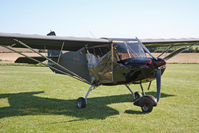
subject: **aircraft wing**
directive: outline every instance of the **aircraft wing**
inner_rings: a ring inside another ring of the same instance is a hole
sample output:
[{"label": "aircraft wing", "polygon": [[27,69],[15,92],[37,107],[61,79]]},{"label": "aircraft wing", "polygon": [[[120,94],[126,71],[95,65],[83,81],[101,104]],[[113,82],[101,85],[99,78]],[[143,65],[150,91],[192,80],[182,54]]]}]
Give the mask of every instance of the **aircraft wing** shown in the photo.
[{"label": "aircraft wing", "polygon": [[[0,33],[0,45],[13,46],[11,45],[15,44],[14,47],[24,48],[21,44],[17,43],[14,39],[21,41],[26,44],[32,48],[39,49],[50,49],[59,50],[62,48],[62,44],[64,43],[63,50],[74,51],[75,51],[85,46],[92,47],[92,46],[101,45],[108,45],[112,43],[111,39],[99,39],[89,38],[69,37],[49,36],[41,35],[32,34],[34,35],[21,34],[15,33],[16,34],[10,33]],[[177,46],[186,46],[195,44],[199,44],[199,38],[188,38],[184,39],[140,39],[141,42],[147,47],[158,47]]]},{"label": "aircraft wing", "polygon": [[160,47],[175,46],[189,46],[195,44],[199,44],[199,38],[185,38],[181,39],[140,39],[141,42],[147,47]]},{"label": "aircraft wing", "polygon": [[[24,48],[23,46],[15,41],[15,39],[20,41],[26,44],[32,48],[39,49],[50,49],[59,50],[62,48],[62,44],[63,45],[63,50],[74,51],[75,51],[85,46],[92,47],[90,46],[103,45],[108,45],[112,42],[106,39],[101,39],[85,38],[67,37],[50,36],[38,35],[33,35],[21,34],[15,33],[17,34],[7,33],[0,33],[0,45],[11,46],[22,48]],[[63,44],[64,43],[64,46]]]},{"label": "aircraft wing", "polygon": [[[181,47],[171,53],[165,57],[163,58],[166,60],[167,60],[175,56],[185,50],[194,45],[199,45],[199,38],[187,38],[185,39],[142,39],[141,41],[145,46],[149,48],[160,47],[168,47],[168,49],[171,47],[175,46],[179,46]],[[165,51],[161,54],[160,53],[159,57],[164,54],[167,50]],[[148,53],[150,53],[149,51]]]}]

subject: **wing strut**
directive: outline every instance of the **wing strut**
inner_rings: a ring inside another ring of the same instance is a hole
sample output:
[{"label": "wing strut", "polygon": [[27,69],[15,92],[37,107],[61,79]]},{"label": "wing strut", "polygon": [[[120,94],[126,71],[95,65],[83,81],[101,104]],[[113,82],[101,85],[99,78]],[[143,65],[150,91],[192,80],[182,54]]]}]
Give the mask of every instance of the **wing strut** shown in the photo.
[{"label": "wing strut", "polygon": [[193,46],[195,44],[192,45],[183,47],[176,50],[171,53],[165,57],[164,56],[164,60],[168,60],[173,57],[187,49]]},{"label": "wing strut", "polygon": [[35,53],[36,53],[41,56],[45,58],[47,60],[53,63],[66,71],[67,71],[73,75],[74,75],[81,79],[83,77],[81,77],[75,73],[67,69],[61,65],[57,63],[49,58],[41,54],[27,45],[21,41],[20,41],[16,39],[12,39],[15,41],[19,43],[25,47],[29,49]]},{"label": "wing strut", "polygon": [[54,67],[44,63],[37,60],[22,53],[11,48],[7,46],[1,46],[8,49],[21,55],[30,59],[34,61],[42,64],[43,65],[53,69],[60,72],[61,73],[72,77],[83,82],[85,82],[89,84],[86,80],[83,79],[83,80],[79,78],[69,74],[65,72]]},{"label": "wing strut", "polygon": [[57,63],[59,63],[59,62],[62,52],[64,46],[64,42],[63,41],[62,45],[59,55]]},{"label": "wing strut", "polygon": [[166,50],[161,53],[157,58],[158,58],[170,50],[170,48],[174,47],[173,46],[169,46]]},{"label": "wing strut", "polygon": [[[16,39],[13,39],[14,41],[20,44],[26,48],[30,49],[32,52],[36,53],[47,60],[61,68],[64,69],[62,70],[58,70],[58,69],[49,65],[43,63],[37,60],[23,54],[13,49],[6,46],[2,46],[4,47],[19,54],[28,58],[42,64],[51,68],[55,70],[57,70],[62,73],[70,76],[74,78],[84,82],[90,84],[89,82],[75,73],[71,71],[59,64],[47,57],[38,52],[32,48],[21,41]],[[67,71],[68,72],[71,74],[65,74],[67,73],[63,71],[63,70]],[[61,44],[64,45],[64,44],[65,43]],[[15,45],[17,44],[12,44]]]}]

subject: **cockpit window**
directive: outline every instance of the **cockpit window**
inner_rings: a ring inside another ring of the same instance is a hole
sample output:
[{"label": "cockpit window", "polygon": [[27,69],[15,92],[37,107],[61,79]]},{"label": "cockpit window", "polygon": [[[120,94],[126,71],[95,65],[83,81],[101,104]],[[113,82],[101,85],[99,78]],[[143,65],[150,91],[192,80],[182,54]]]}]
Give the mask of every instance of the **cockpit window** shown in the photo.
[{"label": "cockpit window", "polygon": [[110,46],[106,46],[105,44],[105,46],[95,47],[87,49],[87,52],[86,57],[88,61],[88,66],[91,67],[89,66],[94,66],[98,65],[98,64],[106,55],[110,50]]},{"label": "cockpit window", "polygon": [[114,45],[115,48],[118,55],[121,61],[122,60],[130,58],[145,57],[146,57],[146,55],[141,45],[142,44],[136,43],[131,43],[126,42],[122,43],[119,43]]}]

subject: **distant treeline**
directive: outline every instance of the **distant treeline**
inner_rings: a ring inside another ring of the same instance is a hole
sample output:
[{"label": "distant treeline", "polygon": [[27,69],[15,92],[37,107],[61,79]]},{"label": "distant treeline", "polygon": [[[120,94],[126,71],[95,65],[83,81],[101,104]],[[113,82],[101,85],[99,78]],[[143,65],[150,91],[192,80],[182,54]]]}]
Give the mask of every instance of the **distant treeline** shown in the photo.
[{"label": "distant treeline", "polygon": [[[199,46],[192,46],[192,47],[182,52],[185,53],[199,53]],[[160,47],[162,48],[159,47],[157,48],[149,48],[150,51],[154,53],[161,53],[166,50],[168,49],[166,48]],[[170,49],[169,48],[168,53],[170,53],[178,49],[180,47],[174,47]]]}]

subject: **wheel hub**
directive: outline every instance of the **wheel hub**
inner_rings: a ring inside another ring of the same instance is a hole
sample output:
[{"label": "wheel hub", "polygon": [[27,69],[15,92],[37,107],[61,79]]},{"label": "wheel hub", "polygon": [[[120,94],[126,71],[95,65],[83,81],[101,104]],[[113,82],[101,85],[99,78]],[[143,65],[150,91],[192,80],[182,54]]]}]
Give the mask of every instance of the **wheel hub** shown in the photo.
[{"label": "wheel hub", "polygon": [[145,105],[142,107],[143,111],[148,111],[149,108]]}]

